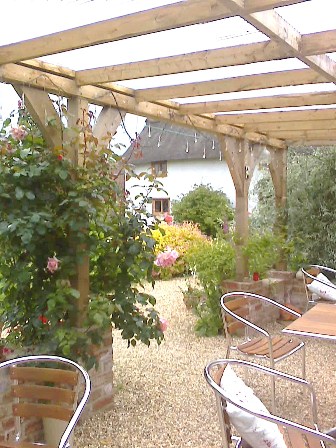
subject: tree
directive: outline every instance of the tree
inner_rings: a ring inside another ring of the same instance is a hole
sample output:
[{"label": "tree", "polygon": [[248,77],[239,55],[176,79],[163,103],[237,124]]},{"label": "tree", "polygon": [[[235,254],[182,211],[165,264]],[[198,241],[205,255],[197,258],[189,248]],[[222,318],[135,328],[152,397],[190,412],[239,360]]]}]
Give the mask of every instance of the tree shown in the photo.
[{"label": "tree", "polygon": [[225,193],[219,190],[215,190],[209,185],[194,185],[193,189],[183,196],[177,201],[173,202],[172,211],[176,222],[181,223],[186,221],[198,224],[202,232],[209,236],[215,237],[219,232],[222,233],[223,231],[233,219],[234,215],[232,206],[228,198]]},{"label": "tree", "polygon": [[[295,254],[302,253],[301,263],[306,260],[320,264],[336,266],[336,224],[335,215],[336,193],[335,179],[336,173],[336,148],[310,148],[298,151],[294,149],[289,150],[288,164],[287,201],[288,223],[288,240],[294,242]],[[256,186],[256,192],[259,200],[257,208],[253,213],[252,223],[255,228],[271,228],[273,224],[274,212],[274,195],[269,174],[265,174]]]}]

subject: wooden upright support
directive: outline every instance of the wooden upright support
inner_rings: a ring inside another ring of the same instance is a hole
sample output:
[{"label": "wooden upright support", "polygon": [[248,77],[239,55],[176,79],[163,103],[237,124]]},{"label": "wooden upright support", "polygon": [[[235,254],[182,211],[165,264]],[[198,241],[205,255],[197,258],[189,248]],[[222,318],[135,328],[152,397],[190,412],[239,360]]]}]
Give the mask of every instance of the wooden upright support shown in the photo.
[{"label": "wooden upright support", "polygon": [[248,194],[250,184],[256,164],[258,158],[262,149],[260,145],[256,145],[246,140],[239,140],[232,137],[222,136],[219,138],[222,154],[230,171],[236,191],[236,201],[235,214],[237,242],[236,248],[237,250],[236,257],[236,274],[237,280],[242,281],[248,274],[247,259],[242,252],[242,248],[247,242],[249,234],[248,211]]},{"label": "wooden upright support", "polygon": [[[269,166],[270,171],[274,187],[275,195],[276,219],[274,225],[274,231],[283,235],[286,235],[287,229],[287,215],[286,211],[287,193],[287,149],[279,149],[269,148],[271,159]],[[277,268],[283,270],[287,268],[284,256]]]},{"label": "wooden upright support", "polygon": [[[82,165],[84,160],[84,155],[85,149],[83,146],[84,134],[88,119],[88,102],[81,98],[77,97],[73,97],[68,100],[68,137],[67,148],[69,152],[69,156],[74,164]],[[77,320],[76,324],[80,327],[85,317],[89,298],[89,256],[85,255],[77,265],[77,274],[72,281],[73,287],[77,289],[80,294],[77,311]],[[81,250],[82,248],[77,248]]]}]

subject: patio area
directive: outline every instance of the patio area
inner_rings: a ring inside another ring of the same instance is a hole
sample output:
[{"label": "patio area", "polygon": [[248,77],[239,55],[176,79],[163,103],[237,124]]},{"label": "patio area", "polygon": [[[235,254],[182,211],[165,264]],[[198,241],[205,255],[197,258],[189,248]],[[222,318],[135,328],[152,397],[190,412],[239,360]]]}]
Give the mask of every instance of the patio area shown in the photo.
[{"label": "patio area", "polygon": [[[127,349],[126,343],[116,331],[114,335],[114,384],[115,388],[114,407],[111,411],[100,411],[77,428],[76,433],[77,446],[86,447],[98,447],[104,446],[117,448],[188,447],[200,448],[221,447],[219,426],[215,409],[213,392],[208,388],[203,377],[203,369],[207,362],[225,356],[225,341],[222,336],[203,338],[197,337],[192,329],[196,318],[192,312],[186,309],[182,299],[181,289],[186,287],[185,279],[175,279],[168,281],[157,281],[154,292],[161,315],[168,319],[169,325],[165,335],[165,340],[159,348],[154,344],[148,348],[141,344],[134,348]],[[336,376],[335,345],[331,342],[306,339],[307,355],[307,380],[313,383],[317,396],[318,412],[320,429],[324,430],[335,426],[336,405],[334,395]],[[283,409],[287,417],[306,423],[308,414],[299,391],[294,392],[277,388],[277,402],[280,413]],[[301,357],[295,355],[277,364],[277,368],[298,376],[301,368]],[[262,384],[255,384],[257,393],[269,408],[268,389]]]}]

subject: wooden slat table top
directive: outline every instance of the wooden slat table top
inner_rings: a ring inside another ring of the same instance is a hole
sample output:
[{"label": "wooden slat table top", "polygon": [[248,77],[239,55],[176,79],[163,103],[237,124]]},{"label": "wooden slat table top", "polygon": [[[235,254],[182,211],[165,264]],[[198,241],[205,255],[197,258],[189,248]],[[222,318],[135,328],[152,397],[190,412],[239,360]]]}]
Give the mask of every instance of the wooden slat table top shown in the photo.
[{"label": "wooden slat table top", "polygon": [[336,341],[336,304],[323,303],[319,303],[305,313],[299,318],[294,321],[282,331],[282,332],[299,336],[303,336],[327,339]]}]

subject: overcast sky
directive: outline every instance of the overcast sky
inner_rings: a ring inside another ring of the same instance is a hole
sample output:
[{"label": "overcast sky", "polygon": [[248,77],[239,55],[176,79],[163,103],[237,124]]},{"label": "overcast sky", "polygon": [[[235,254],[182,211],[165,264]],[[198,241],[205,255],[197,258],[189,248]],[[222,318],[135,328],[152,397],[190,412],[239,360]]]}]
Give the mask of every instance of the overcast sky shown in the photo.
[{"label": "overcast sky", "polygon": [[[264,36],[240,18],[235,17],[226,20],[158,33],[154,45],[151,35],[96,46],[41,58],[46,61],[76,70],[94,67],[117,64],[134,60],[142,60],[207,49],[265,40]],[[135,12],[140,8],[145,9],[176,2],[175,0],[12,0],[1,5],[2,15],[6,19],[1,21],[0,45],[7,44],[94,22]],[[245,67],[231,67],[147,79],[126,81],[121,84],[134,88],[181,82],[187,82],[256,73],[305,67],[300,61],[290,60],[255,64],[250,64]],[[326,30],[335,28],[336,0],[311,0],[303,3],[282,8],[277,11],[301,33],[307,33]],[[11,86],[0,84],[0,116],[7,117],[10,111],[16,107],[17,97]],[[128,117],[127,121],[131,128],[131,132],[140,132],[143,126],[144,118]],[[292,91],[305,91],[306,87],[298,86]],[[314,90],[325,89],[323,85],[314,85]],[[253,95],[253,93],[244,92],[241,96]],[[207,99],[221,99],[217,95]],[[227,99],[237,94],[226,94]],[[180,102],[191,100],[186,98]],[[203,100],[199,98],[192,101]],[[335,55],[330,56],[336,59]]]}]

